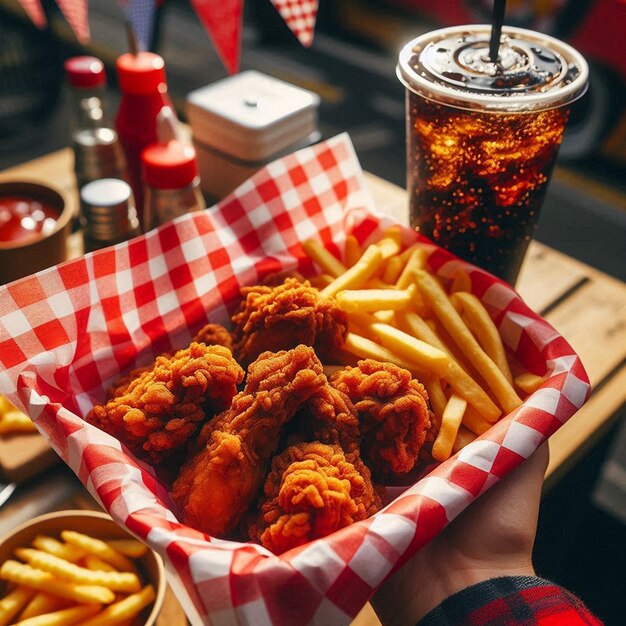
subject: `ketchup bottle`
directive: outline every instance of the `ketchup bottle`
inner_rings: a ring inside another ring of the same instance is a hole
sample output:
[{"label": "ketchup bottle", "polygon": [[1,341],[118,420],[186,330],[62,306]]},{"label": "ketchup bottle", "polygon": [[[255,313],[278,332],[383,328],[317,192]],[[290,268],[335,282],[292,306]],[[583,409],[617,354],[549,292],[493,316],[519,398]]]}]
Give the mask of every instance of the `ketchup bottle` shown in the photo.
[{"label": "ketchup bottle", "polygon": [[[141,152],[147,146],[157,141],[157,117],[163,106],[172,106],[167,91],[164,62],[160,56],[153,53],[141,51],[135,54],[127,53],[120,56],[116,62],[121,99],[116,119],[116,128],[126,156],[128,179],[134,194],[137,207],[143,207],[144,201],[141,173]],[[139,210],[141,226],[143,231],[143,211]]]}]

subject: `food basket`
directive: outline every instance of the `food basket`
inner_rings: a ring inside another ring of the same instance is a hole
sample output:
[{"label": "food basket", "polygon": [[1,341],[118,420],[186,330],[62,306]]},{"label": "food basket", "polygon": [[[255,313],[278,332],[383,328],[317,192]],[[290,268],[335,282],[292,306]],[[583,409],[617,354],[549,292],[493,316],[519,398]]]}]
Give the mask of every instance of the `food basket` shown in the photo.
[{"label": "food basket", "polygon": [[[276,556],[261,546],[211,538],[178,522],[174,504],[150,467],[134,459],[119,441],[80,419],[93,405],[103,400],[106,387],[121,372],[146,363],[156,355],[185,345],[207,321],[227,323],[241,286],[256,283],[271,271],[296,269],[306,276],[315,271],[300,243],[311,237],[319,238],[331,252],[340,257],[346,235],[352,232],[362,244],[375,239],[393,222],[377,213],[368,194],[361,170],[348,135],[339,136],[271,163],[214,208],[187,215],[135,239],[52,268],[0,288],[0,392],[29,414],[43,435],[112,517],[163,556],[169,581],[193,624],[348,624],[384,578],[434,536],[477,497],[526,458],[585,402],[590,386],[581,362],[567,342],[547,323],[530,310],[509,285],[431,245],[427,266],[445,280],[461,267],[471,275],[472,290],[486,306],[511,354],[529,371],[548,375],[545,383],[516,410],[398,496],[380,512],[324,538]],[[419,239],[417,233],[405,228],[406,243]]]}]

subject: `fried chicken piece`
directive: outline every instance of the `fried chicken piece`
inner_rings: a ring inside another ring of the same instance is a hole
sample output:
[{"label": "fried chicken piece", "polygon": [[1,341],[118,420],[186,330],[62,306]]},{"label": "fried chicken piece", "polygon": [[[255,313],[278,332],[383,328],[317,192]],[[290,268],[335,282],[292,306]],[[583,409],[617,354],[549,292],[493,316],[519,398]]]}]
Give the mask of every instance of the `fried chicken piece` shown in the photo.
[{"label": "fried chicken piece", "polygon": [[129,382],[123,393],[111,399],[104,405],[97,405],[85,416],[87,421],[117,438],[127,446],[138,456],[157,464],[185,451],[189,440],[197,431],[206,418],[227,407],[237,392],[237,385],[242,381],[244,372],[232,357],[230,350],[222,346],[208,346],[202,343],[192,343],[189,348],[177,351],[173,356],[159,356],[152,367],[144,371],[136,378]]},{"label": "fried chicken piece", "polygon": [[281,285],[273,286],[260,285],[241,289],[243,301],[232,319],[234,327],[233,334],[234,355],[243,366],[255,360],[258,355],[267,350],[289,349],[301,344],[314,347],[318,356],[323,359],[331,355],[342,346],[347,332],[347,316],[331,299],[321,296],[318,290],[312,287],[308,281],[301,282],[294,278],[287,278]]},{"label": "fried chicken piece", "polygon": [[[225,347],[232,351],[232,338],[229,331],[221,325],[209,323],[202,328],[192,339],[191,343],[203,343],[207,345],[220,345]],[[128,373],[117,378],[107,390],[107,400],[123,395],[131,382],[145,372],[152,370],[155,364],[155,360],[153,362],[145,366],[133,369]],[[167,352],[159,355],[166,358],[171,358],[173,353]]]},{"label": "fried chicken piece", "polygon": [[259,515],[248,527],[250,538],[259,542],[268,549],[277,554],[329,534],[352,523],[369,517],[381,508],[381,502],[372,485],[369,471],[363,466],[364,473],[347,459],[340,446],[324,444],[317,441],[291,446],[274,459],[264,486],[264,496],[261,502]]},{"label": "fried chicken piece", "polygon": [[261,488],[268,464],[279,443],[282,428],[307,399],[327,383],[321,364],[311,348],[301,345],[291,350],[275,353],[265,352],[249,366],[244,390],[234,398],[231,407],[205,425],[199,437],[200,448],[182,468],[173,486],[172,496],[182,513],[183,521],[193,527],[214,536],[224,537],[236,528]]},{"label": "fried chicken piece", "polygon": [[348,367],[333,374],[330,379],[330,384],[347,395],[354,404],[359,418],[361,434],[361,452],[365,461],[377,478],[392,474],[399,474],[409,472],[414,466],[431,424],[427,393],[421,383],[413,379],[410,372],[393,364],[367,359],[359,362],[357,367]]},{"label": "fried chicken piece", "polygon": [[299,426],[301,431],[308,440],[318,440],[323,443],[338,445],[348,454],[359,450],[359,422],[356,409],[346,394],[327,383],[314,395],[308,400],[300,417]]},{"label": "fried chicken piece", "polygon": [[191,342],[204,343],[207,345],[220,345],[225,347],[232,351],[232,340],[231,333],[222,325],[213,323],[209,323],[197,332]]}]

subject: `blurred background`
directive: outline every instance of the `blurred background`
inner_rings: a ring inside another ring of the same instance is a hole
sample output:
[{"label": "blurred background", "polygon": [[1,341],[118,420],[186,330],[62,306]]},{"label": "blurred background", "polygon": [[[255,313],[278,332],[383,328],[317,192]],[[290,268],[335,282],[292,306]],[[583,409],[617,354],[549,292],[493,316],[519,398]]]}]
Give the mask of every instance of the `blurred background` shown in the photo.
[{"label": "blurred background", "polygon": [[[446,25],[490,22],[491,0],[320,0],[314,45],[303,49],[268,0],[245,0],[240,70],[254,69],[316,92],[320,97],[320,128],[323,138],[348,130],[364,168],[398,185],[405,185],[405,152],[404,89],[395,76],[396,56],[403,43],[423,32]],[[624,106],[626,87],[626,2],[622,0],[508,0],[506,24],[540,30],[569,42],[585,55],[591,66],[590,92],[575,106],[539,223],[536,239],[622,280],[626,280],[626,110]],[[114,112],[117,104],[115,58],[129,49],[120,6],[110,0],[89,0],[90,44],[80,45],[55,1],[42,0],[48,24],[42,31],[34,27],[17,0],[0,0],[0,170],[70,144],[70,102],[61,64],[69,55],[92,54],[105,61],[109,82],[109,111]],[[626,432],[619,434],[620,421],[544,499],[537,550],[537,572],[575,590],[609,624],[623,624],[622,595],[625,572],[626,469],[607,473],[607,464],[616,458],[626,458]],[[157,9],[151,45],[165,60],[170,93],[182,119],[186,94],[228,76],[204,28],[187,0],[164,0]]]}]

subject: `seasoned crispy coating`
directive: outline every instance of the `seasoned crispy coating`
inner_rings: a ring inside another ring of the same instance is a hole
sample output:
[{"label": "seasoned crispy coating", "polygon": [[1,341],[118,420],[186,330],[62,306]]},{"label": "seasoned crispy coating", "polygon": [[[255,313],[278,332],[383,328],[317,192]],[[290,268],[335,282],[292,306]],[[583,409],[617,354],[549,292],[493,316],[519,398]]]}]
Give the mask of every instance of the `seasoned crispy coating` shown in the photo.
[{"label": "seasoned crispy coating", "polygon": [[191,342],[204,343],[207,345],[220,345],[225,347],[232,351],[232,338],[230,333],[226,328],[219,324],[212,323],[208,323],[201,329],[196,334]]},{"label": "seasoned crispy coating", "polygon": [[249,527],[249,536],[277,554],[329,534],[354,522],[367,518],[380,509],[381,503],[372,485],[369,472],[361,463],[361,471],[350,462],[339,446],[325,444],[318,441],[293,445],[273,459],[271,469],[264,484],[264,495],[261,501],[259,514]]},{"label": "seasoned crispy coating", "polygon": [[[232,351],[232,338],[229,331],[221,325],[217,324],[209,323],[202,328],[194,337],[191,343],[203,343],[207,345],[220,345],[225,347]],[[145,366],[133,369],[128,373],[117,378],[107,390],[107,401],[125,393],[129,384],[143,373],[154,369],[155,361]],[[159,356],[167,358],[171,358],[173,354],[168,352]]]},{"label": "seasoned crispy coating", "polygon": [[232,319],[234,325],[233,336],[234,353],[239,362],[244,366],[256,359],[259,354],[268,350],[290,349],[300,344],[314,347],[317,354],[321,359],[331,355],[342,346],[347,332],[347,316],[331,299],[321,296],[318,290],[312,287],[308,281],[301,282],[294,278],[287,278],[282,284],[275,286],[258,285],[241,289],[243,301]]},{"label": "seasoned crispy coating", "polygon": [[185,451],[189,440],[198,430],[207,417],[228,406],[237,392],[237,385],[242,381],[244,373],[241,367],[235,362],[229,349],[222,346],[210,346],[194,342],[187,349],[179,350],[172,356],[159,356],[152,367],[143,371],[140,375],[129,382],[121,394],[114,397],[105,404],[96,406],[86,415],[86,420],[119,439],[139,457],[147,459],[156,464],[173,457],[175,453]]},{"label": "seasoned crispy coating", "polygon": [[265,352],[249,366],[244,390],[234,398],[229,409],[214,418],[203,428],[199,438],[199,449],[182,468],[173,486],[172,496],[182,513],[184,522],[210,535],[224,537],[236,528],[261,488],[268,464],[279,443],[282,428],[304,402],[328,382],[312,348],[301,345],[291,350],[275,353]]},{"label": "seasoned crispy coating", "polygon": [[318,440],[323,443],[339,445],[345,453],[351,453],[359,450],[359,424],[356,409],[346,394],[327,383],[307,401],[300,422],[300,428],[309,440]]},{"label": "seasoned crispy coating", "polygon": [[331,385],[346,394],[355,405],[359,419],[361,434],[361,452],[365,461],[371,469],[375,477],[409,472],[414,466],[431,424],[427,393],[421,383],[413,379],[410,372],[393,364],[367,359],[359,362],[357,367],[348,367],[333,374],[330,379]]}]

